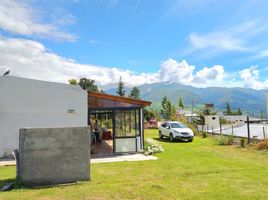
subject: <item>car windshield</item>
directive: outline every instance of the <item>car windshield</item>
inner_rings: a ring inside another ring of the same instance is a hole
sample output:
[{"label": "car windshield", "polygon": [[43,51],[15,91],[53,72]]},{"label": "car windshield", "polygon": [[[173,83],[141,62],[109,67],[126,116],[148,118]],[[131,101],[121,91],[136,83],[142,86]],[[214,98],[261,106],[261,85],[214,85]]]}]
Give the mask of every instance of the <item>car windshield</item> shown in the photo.
[{"label": "car windshield", "polygon": [[181,123],[170,123],[171,127],[174,128],[188,128],[186,126]]}]

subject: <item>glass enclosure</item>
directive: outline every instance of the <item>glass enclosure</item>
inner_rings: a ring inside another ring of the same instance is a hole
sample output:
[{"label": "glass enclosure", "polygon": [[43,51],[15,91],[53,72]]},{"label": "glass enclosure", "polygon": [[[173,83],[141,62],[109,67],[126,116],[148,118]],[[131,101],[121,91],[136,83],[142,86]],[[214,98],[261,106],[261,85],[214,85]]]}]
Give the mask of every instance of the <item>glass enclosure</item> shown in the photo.
[{"label": "glass enclosure", "polygon": [[136,104],[135,103],[136,100],[131,100],[127,99],[128,102],[124,102],[119,100],[113,99],[107,99],[99,97],[89,96],[88,101],[89,123],[94,124],[94,120],[89,118],[93,115],[93,118],[98,119],[98,122],[106,127],[111,130],[112,134],[113,145],[113,149],[114,153],[137,152],[143,148],[142,115],[142,105]]},{"label": "glass enclosure", "polygon": [[116,110],[115,113],[115,137],[135,137],[140,135],[140,131],[139,129],[140,125],[139,120],[139,110],[137,109],[133,110]]}]

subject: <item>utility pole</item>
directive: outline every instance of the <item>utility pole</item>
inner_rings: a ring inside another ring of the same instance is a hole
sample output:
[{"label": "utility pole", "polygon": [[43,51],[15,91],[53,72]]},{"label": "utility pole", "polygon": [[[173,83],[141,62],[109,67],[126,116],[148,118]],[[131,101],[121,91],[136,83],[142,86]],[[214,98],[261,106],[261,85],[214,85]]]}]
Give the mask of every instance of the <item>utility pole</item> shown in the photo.
[{"label": "utility pole", "polygon": [[193,102],[192,100],[191,111],[191,122],[193,125]]},{"label": "utility pole", "polygon": [[247,122],[246,120],[247,125],[248,139],[248,145],[250,142],[250,125],[249,116],[247,116]]}]

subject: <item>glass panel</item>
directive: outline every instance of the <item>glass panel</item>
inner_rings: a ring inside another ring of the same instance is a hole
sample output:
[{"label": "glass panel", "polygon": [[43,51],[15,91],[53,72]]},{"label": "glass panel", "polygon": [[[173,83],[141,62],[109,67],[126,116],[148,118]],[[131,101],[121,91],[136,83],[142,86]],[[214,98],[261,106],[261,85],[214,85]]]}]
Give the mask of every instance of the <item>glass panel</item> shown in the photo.
[{"label": "glass panel", "polygon": [[140,135],[139,130],[139,123],[137,115],[138,111],[139,110],[118,110],[120,111],[116,111],[115,130],[116,137],[136,137],[134,136]]}]

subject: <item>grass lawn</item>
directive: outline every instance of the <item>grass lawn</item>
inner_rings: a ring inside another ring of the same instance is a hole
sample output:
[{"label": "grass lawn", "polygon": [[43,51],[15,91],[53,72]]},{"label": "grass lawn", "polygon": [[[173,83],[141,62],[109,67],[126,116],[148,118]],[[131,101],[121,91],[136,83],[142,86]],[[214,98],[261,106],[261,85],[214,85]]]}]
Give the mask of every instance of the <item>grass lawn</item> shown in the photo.
[{"label": "grass lawn", "polygon": [[[96,200],[105,199],[150,199],[229,199],[247,199],[251,200],[256,199],[268,199],[268,152],[257,151],[248,148],[244,149],[233,146],[216,146],[210,138],[203,139],[196,137],[193,143],[183,143],[179,142],[171,143],[167,141],[160,141],[165,150],[163,153],[157,154],[158,160],[154,161],[129,162],[113,163],[100,163],[91,165],[92,181],[69,186],[58,187],[39,189],[18,189],[7,192],[0,192],[0,199],[38,199],[47,200],[51,199],[55,200],[62,199],[92,199]],[[14,179],[15,175],[15,167],[0,167],[0,186],[8,179]],[[157,130],[150,130],[145,133],[147,137],[157,138]]]}]

